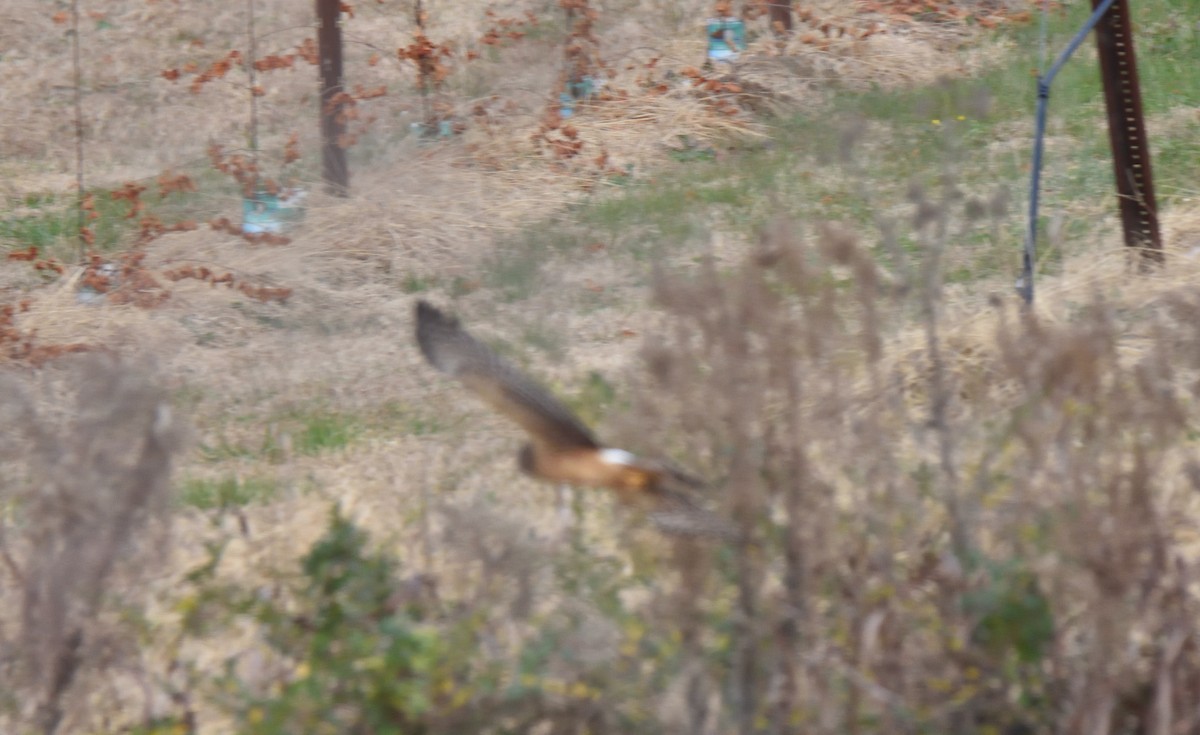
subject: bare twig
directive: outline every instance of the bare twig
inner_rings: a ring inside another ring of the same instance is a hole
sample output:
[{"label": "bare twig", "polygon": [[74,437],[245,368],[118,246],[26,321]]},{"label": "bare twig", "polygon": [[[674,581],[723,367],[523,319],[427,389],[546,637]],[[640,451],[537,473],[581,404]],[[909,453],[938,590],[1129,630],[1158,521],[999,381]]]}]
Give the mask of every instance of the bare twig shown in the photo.
[{"label": "bare twig", "polygon": [[[926,349],[930,363],[929,393],[929,424],[937,436],[939,460],[943,481],[943,492],[950,523],[950,533],[955,552],[960,560],[966,560],[972,547],[960,496],[959,477],[955,455],[954,436],[947,417],[950,395],[946,374],[939,331],[941,275],[941,259],[946,247],[949,217],[949,201],[943,201],[935,205],[928,205],[922,201],[917,203],[918,210],[928,206],[934,209],[936,228],[932,237],[928,239],[923,270],[923,278],[918,296],[925,333]],[[922,213],[918,211],[917,218],[919,223]]]},{"label": "bare twig", "polygon": [[0,560],[2,560],[17,584],[23,587],[25,583],[25,577],[16,561],[12,556],[7,544],[7,524],[0,518]]},{"label": "bare twig", "polygon": [[250,195],[257,199],[259,195],[259,171],[258,158],[259,154],[257,100],[258,93],[255,62],[257,58],[257,39],[255,27],[255,19],[256,13],[255,0],[247,0],[247,26],[249,50],[248,57],[245,61],[248,76],[250,117],[249,130],[251,164],[253,169],[252,176],[252,185]]}]

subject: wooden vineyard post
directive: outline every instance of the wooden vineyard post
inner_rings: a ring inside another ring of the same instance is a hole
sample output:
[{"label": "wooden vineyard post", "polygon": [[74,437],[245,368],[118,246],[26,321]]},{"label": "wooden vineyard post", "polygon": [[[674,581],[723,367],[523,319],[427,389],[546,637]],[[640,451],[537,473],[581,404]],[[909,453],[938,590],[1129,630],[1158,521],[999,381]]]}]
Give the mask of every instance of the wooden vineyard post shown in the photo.
[{"label": "wooden vineyard post", "polygon": [[316,0],[319,25],[318,39],[321,81],[320,108],[322,147],[323,178],[330,192],[342,196],[347,196],[349,187],[349,176],[345,149],[341,144],[345,137],[346,122],[342,114],[342,103],[337,100],[343,91],[343,61],[341,29],[339,22],[341,7],[340,0]]}]

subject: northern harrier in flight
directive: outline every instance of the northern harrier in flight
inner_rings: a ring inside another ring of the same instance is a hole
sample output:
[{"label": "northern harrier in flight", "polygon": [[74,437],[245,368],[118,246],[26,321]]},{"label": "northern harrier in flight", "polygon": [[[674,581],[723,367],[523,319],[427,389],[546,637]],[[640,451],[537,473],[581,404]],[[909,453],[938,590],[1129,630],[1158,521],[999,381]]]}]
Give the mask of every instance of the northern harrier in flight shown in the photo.
[{"label": "northern harrier in flight", "polygon": [[416,304],[416,337],[423,354],[435,368],[455,378],[498,412],[516,422],[528,433],[530,440],[518,453],[519,468],[530,476],[555,483],[612,489],[622,502],[644,508],[653,522],[664,532],[689,535],[732,535],[729,523],[698,507],[685,490],[703,487],[704,483],[662,462],[638,457],[624,450],[602,446],[576,416],[554,396],[461,327],[458,319],[447,315],[422,299]]}]

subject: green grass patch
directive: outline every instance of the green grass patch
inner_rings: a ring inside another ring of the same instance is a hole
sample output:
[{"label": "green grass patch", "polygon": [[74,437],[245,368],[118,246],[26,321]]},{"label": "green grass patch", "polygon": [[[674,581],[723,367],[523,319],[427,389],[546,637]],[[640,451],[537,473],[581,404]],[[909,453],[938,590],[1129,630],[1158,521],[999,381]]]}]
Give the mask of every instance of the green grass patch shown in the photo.
[{"label": "green grass patch", "polygon": [[504,300],[510,302],[519,301],[529,298],[541,284],[542,278],[541,267],[545,260],[545,254],[535,246],[526,245],[515,249],[502,250],[487,260],[485,267],[485,282],[488,287],[497,291]]},{"label": "green grass patch", "polygon": [[286,459],[289,438],[291,451],[307,455],[315,455],[325,451],[344,448],[363,432],[362,422],[352,415],[322,409],[300,410],[292,409],[273,419],[265,419],[256,415],[246,415],[235,419],[235,424],[261,424],[260,438],[232,438],[223,430],[213,442],[201,442],[199,450],[204,459],[213,463],[231,460],[267,461],[277,463]]},{"label": "green grass patch", "polygon": [[[732,208],[749,206],[762,188],[742,174],[755,168],[750,160],[740,161],[733,171],[714,163],[698,162],[656,175],[655,179],[628,187],[624,193],[613,193],[590,203],[578,212],[580,224],[598,233],[601,240],[621,242],[632,230],[638,234],[624,243],[624,248],[639,259],[661,255],[668,243],[683,243],[703,236],[708,232],[703,220]],[[707,218],[698,218],[694,215],[703,209]]]},{"label": "green grass patch", "polygon": [[522,337],[524,342],[535,349],[542,352],[555,362],[560,362],[565,358],[567,350],[566,341],[563,334],[549,325],[546,321],[540,319],[529,323],[523,328]]},{"label": "green grass patch", "polygon": [[247,478],[227,477],[220,479],[200,479],[194,478],[184,480],[180,493],[180,500],[184,505],[204,510],[238,507],[269,501],[279,494],[279,485],[273,480],[262,478]]},{"label": "green grass patch", "polygon": [[278,420],[278,433],[291,433],[293,450],[303,454],[312,455],[344,448],[367,435],[397,435],[424,436],[439,433],[447,428],[447,424],[437,416],[431,416],[406,403],[398,401],[389,401],[367,410],[349,413],[319,407],[289,411]]},{"label": "green grass patch", "polygon": [[[0,216],[0,241],[9,251],[36,247],[41,258],[54,257],[64,261],[75,261],[78,255],[79,217],[74,196],[42,193],[31,193],[14,202]],[[129,202],[113,198],[108,190],[92,190],[95,217],[85,220],[95,237],[94,251],[111,252],[129,244],[143,216],[152,215],[169,224],[180,220],[198,218],[195,212],[199,197],[196,193],[173,193],[164,198],[158,196],[154,187],[150,185],[141,197],[145,210],[134,218],[127,217],[130,211]]]},{"label": "green grass patch", "polygon": [[[78,249],[79,218],[76,210],[74,197],[39,194],[25,196],[21,206],[0,216],[0,237],[11,251],[35,246],[42,258],[52,257],[74,260]],[[124,219],[128,209],[127,203],[113,200],[105,194],[97,194],[94,199],[97,218],[87,222],[95,235],[96,248],[103,251],[114,249],[125,235],[133,230],[133,221]]]},{"label": "green grass patch", "polygon": [[410,272],[401,280],[401,288],[405,294],[416,294],[425,292],[430,290],[437,285],[437,278]]},{"label": "green grass patch", "polygon": [[370,428],[388,434],[398,433],[413,436],[426,436],[439,433],[448,428],[448,424],[437,416],[431,416],[404,403],[397,401],[388,401],[381,406],[377,414],[369,415],[366,419]]},{"label": "green grass patch", "polygon": [[204,460],[213,464],[229,461],[247,461],[279,464],[295,454],[310,456],[343,449],[369,435],[400,435],[423,436],[439,433],[448,427],[445,421],[399,401],[389,401],[366,410],[353,412],[333,410],[323,404],[295,406],[265,414],[250,413],[233,418],[210,439],[199,444],[198,451]]},{"label": "green grass patch", "polygon": [[451,297],[459,297],[475,291],[480,285],[478,281],[462,276],[455,276],[447,280],[434,275],[409,272],[401,278],[400,289],[407,294],[421,294],[440,287],[444,288]]},{"label": "green grass patch", "polygon": [[[1194,198],[1200,190],[1200,116],[1184,125],[1173,136],[1155,135],[1154,125],[1149,126],[1151,145],[1152,164],[1155,181],[1156,196],[1160,207],[1180,200]],[[1200,100],[1200,93],[1193,99]]]},{"label": "green grass patch", "polygon": [[232,439],[223,431],[211,442],[199,442],[198,451],[205,461],[215,463],[232,460],[276,460],[281,458],[281,450],[278,442],[268,429],[264,428],[260,441]]},{"label": "green grass patch", "polygon": [[551,220],[543,224],[531,227],[523,232],[520,236],[501,243],[496,252],[486,260],[484,266],[483,285],[499,292],[504,300],[511,302],[524,300],[532,295],[542,285],[542,267],[544,263],[558,255],[577,253],[585,241],[583,233],[559,220]]},{"label": "green grass patch", "polygon": [[580,418],[586,424],[592,426],[598,424],[614,403],[617,396],[615,386],[600,373],[596,371],[590,371],[586,381],[574,395],[566,397],[565,402]]},{"label": "green grass patch", "polygon": [[324,411],[298,417],[301,426],[293,439],[293,445],[296,451],[309,455],[313,455],[332,450],[343,449],[362,433],[363,427],[355,417],[341,413]]}]

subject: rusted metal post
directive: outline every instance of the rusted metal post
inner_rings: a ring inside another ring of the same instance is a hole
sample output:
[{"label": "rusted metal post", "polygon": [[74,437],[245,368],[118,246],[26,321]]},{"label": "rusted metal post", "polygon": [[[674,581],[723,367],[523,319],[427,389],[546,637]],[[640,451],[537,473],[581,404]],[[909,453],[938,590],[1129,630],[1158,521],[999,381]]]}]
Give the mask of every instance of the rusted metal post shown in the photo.
[{"label": "rusted metal post", "polygon": [[346,130],[346,121],[342,114],[342,104],[336,100],[343,90],[343,62],[341,29],[339,24],[341,5],[340,0],[316,0],[317,14],[319,24],[318,39],[321,81],[321,121],[323,177],[330,192],[345,197],[348,193],[348,169],[345,150],[342,144]]},{"label": "rusted metal post", "polygon": [[[1163,262],[1163,253],[1152,178],[1150,154],[1144,120],[1128,6],[1128,0],[1115,0],[1095,28],[1109,123],[1109,131],[1125,244],[1140,251],[1143,265]],[[1092,0],[1092,7],[1097,8],[1102,0]]]}]

